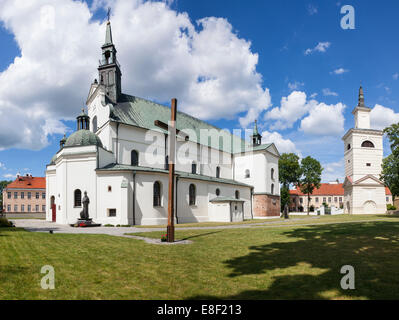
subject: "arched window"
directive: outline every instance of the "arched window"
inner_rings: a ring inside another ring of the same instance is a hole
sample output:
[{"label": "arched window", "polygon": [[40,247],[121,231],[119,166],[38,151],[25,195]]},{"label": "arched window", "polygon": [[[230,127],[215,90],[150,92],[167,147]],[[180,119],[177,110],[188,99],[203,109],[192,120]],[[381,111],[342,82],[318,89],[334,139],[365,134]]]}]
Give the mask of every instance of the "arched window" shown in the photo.
[{"label": "arched window", "polygon": [[138,166],[139,164],[139,155],[137,151],[136,150],[132,150],[131,153],[131,165],[134,166]]},{"label": "arched window", "polygon": [[189,189],[189,204],[190,206],[194,206],[196,203],[196,188],[194,184],[190,184]]},{"label": "arched window", "polygon": [[240,194],[239,190],[236,190],[235,193],[235,199],[240,199]]},{"label": "arched window", "polygon": [[220,178],[220,167],[218,167],[220,166],[216,167],[216,178]]},{"label": "arched window", "polygon": [[275,180],[274,179],[274,173],[275,171],[273,167],[271,170],[271,179]]},{"label": "arched window", "polygon": [[92,122],[93,131],[95,134],[98,128],[97,121],[97,116],[94,116]]},{"label": "arched window", "polygon": [[74,192],[74,207],[81,207],[82,204],[81,203],[82,195],[81,190],[77,189]]},{"label": "arched window", "polygon": [[245,178],[250,178],[250,171],[251,170],[247,169],[245,171]]},{"label": "arched window", "polygon": [[193,162],[192,165],[192,174],[196,174],[197,172],[197,166],[196,162]]},{"label": "arched window", "polygon": [[349,143],[347,146],[347,150],[350,150],[351,149],[351,145]]},{"label": "arched window", "polygon": [[370,141],[364,141],[361,146],[361,147],[370,148],[374,148],[374,144]]},{"label": "arched window", "polygon": [[220,194],[220,190],[218,187],[216,190],[216,196],[219,196]]},{"label": "arched window", "polygon": [[158,181],[156,181],[153,186],[153,206],[156,207],[160,207],[161,205],[161,183]]},{"label": "arched window", "polygon": [[271,194],[274,194],[274,184],[271,184]]}]

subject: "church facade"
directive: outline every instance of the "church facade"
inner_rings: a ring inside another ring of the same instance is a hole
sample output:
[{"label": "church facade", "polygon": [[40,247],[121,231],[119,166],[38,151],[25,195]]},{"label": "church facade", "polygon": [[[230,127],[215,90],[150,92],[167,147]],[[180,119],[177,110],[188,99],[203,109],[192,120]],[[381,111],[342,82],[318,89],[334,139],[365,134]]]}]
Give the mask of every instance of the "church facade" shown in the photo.
[{"label": "church facade", "polygon": [[345,147],[344,157],[345,161],[345,174],[344,191],[345,213],[354,214],[385,214],[387,209],[386,204],[386,189],[384,185],[380,180],[381,168],[383,157],[383,131],[379,130],[374,130],[370,128],[370,115],[371,109],[365,106],[363,88],[360,86],[358,104],[352,112],[355,119],[355,127],[349,130],[342,139]]},{"label": "church facade", "polygon": [[[117,59],[117,52],[112,40],[111,23],[107,21],[105,43],[102,47],[102,59],[98,68],[99,78],[92,83],[87,100],[87,114],[83,111],[77,118],[77,131],[60,141],[60,148],[46,168],[46,185],[47,201],[46,220],[64,224],[76,223],[82,209],[82,196],[86,191],[90,200],[89,215],[96,223],[118,225],[154,225],[167,223],[168,195],[168,172],[170,135],[167,129],[158,126],[157,122],[168,123],[171,112],[170,108],[148,100],[122,93],[122,71]],[[262,144],[256,121],[250,142],[179,111],[177,115],[175,194],[175,223],[185,223],[211,221],[237,221],[254,218],[280,215],[280,194],[278,168],[279,152],[273,143]]]}]

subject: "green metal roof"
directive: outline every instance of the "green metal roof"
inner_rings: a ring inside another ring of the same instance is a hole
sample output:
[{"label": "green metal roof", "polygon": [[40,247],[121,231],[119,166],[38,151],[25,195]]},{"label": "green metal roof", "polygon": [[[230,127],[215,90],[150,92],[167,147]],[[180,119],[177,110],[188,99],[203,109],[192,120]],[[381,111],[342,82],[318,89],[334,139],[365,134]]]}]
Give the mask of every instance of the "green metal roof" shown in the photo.
[{"label": "green metal roof", "polygon": [[[175,174],[177,176],[184,179],[191,179],[217,183],[230,184],[248,187],[252,187],[250,185],[246,184],[230,179],[226,179],[207,176],[203,175],[193,174],[185,172],[180,171],[176,171]],[[168,174],[168,170],[159,169],[155,168],[148,167],[134,166],[119,164],[111,164],[102,168],[95,169],[97,171],[127,171],[148,172],[163,173]]]},{"label": "green metal roof", "polygon": [[82,130],[77,131],[70,135],[67,140],[65,144],[65,147],[79,146],[84,146],[95,145],[101,147],[103,146],[101,141],[99,137],[92,132],[91,131],[82,129]]},{"label": "green metal roof", "polygon": [[[159,120],[167,124],[170,120],[171,112],[171,108],[138,97],[122,94],[116,105],[112,107],[110,117],[114,120],[125,124],[132,125],[152,130],[157,130],[163,132],[167,132],[154,125],[154,120]],[[232,153],[240,152],[245,150],[245,145],[248,149],[248,144],[241,138],[226,131],[211,125],[182,112],[178,112],[176,125],[177,129],[183,131],[187,130],[194,131],[196,136],[190,135],[190,141],[200,143],[200,129],[216,130],[224,139],[212,139],[217,141],[213,141],[209,136],[207,143],[201,143],[207,146],[227,152]],[[223,140],[231,142],[224,145]]]}]

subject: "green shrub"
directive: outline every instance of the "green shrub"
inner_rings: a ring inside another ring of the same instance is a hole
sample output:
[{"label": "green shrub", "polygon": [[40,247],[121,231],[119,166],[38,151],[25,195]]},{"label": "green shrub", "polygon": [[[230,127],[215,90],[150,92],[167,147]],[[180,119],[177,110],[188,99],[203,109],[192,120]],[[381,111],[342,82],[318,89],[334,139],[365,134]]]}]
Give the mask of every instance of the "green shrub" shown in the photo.
[{"label": "green shrub", "polygon": [[114,225],[110,224],[105,224],[104,227],[116,227]]},{"label": "green shrub", "polygon": [[9,219],[2,217],[4,218],[0,218],[0,227],[14,227],[13,223],[10,221],[7,220]]},{"label": "green shrub", "polygon": [[388,204],[387,205],[387,210],[396,210],[396,207],[394,205]]}]

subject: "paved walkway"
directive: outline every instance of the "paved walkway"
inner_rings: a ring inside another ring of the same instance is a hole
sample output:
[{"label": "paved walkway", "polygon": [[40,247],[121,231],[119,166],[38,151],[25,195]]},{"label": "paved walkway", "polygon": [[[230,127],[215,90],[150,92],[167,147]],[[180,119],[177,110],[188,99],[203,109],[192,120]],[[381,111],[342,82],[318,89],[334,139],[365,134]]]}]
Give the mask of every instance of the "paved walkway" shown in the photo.
[{"label": "paved walkway", "polygon": [[[53,231],[53,233],[72,234],[103,234],[107,235],[138,239],[146,241],[147,243],[169,245],[168,243],[162,243],[159,239],[155,239],[131,235],[126,235],[126,233],[141,233],[159,231],[165,230],[161,228],[148,228],[126,227],[104,227],[82,228],[75,228],[68,225],[63,225],[57,224],[43,220],[25,219],[13,220],[11,219],[16,226],[32,232],[46,232]],[[301,218],[293,218],[288,220],[260,222],[260,223],[234,225],[198,227],[180,227],[175,230],[200,230],[205,229],[209,230],[216,229],[233,229],[257,227],[278,227],[299,226],[303,226],[333,224],[381,221],[382,219],[347,221],[323,222],[311,223],[313,221],[321,218],[316,216],[317,217]],[[177,244],[185,244],[192,243],[188,239],[174,243]],[[294,221],[309,222],[302,224],[293,224]]]}]

